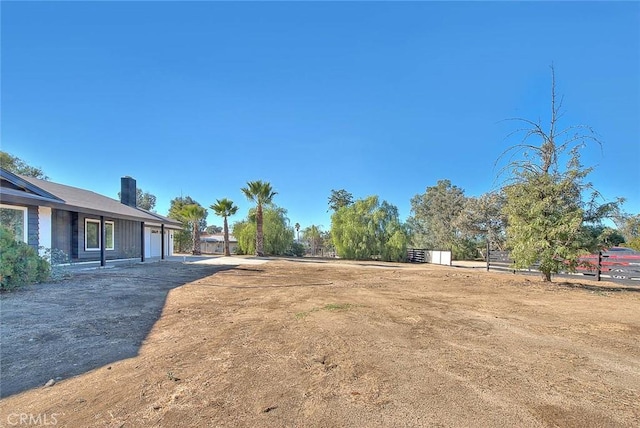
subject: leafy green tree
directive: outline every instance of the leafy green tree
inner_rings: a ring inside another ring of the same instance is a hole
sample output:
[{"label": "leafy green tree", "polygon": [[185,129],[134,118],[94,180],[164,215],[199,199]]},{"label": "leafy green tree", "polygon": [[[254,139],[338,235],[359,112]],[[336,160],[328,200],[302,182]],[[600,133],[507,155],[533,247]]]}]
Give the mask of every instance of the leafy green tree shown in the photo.
[{"label": "leafy green tree", "polygon": [[255,248],[256,228],[255,223],[248,219],[235,222],[232,227],[232,232],[237,241],[237,254],[255,254]]},{"label": "leafy green tree", "polygon": [[471,197],[467,198],[462,210],[454,220],[453,224],[459,233],[462,239],[475,243],[476,247],[485,247],[488,241],[492,249],[503,249],[506,239],[506,218],[502,212],[504,204],[504,195],[499,192],[492,192],[484,194],[479,197]]},{"label": "leafy green tree", "polygon": [[377,196],[371,196],[365,199],[357,200],[352,204],[338,208],[331,216],[331,237],[337,253],[341,257],[351,259],[369,259],[379,257],[387,261],[400,261],[405,259],[408,237],[404,226],[400,222],[397,208],[385,201],[380,204]]},{"label": "leafy green tree", "polygon": [[307,242],[307,243],[311,249],[311,256],[317,256],[316,252],[317,246],[321,244],[322,232],[320,228],[316,224],[308,227],[303,230],[303,240]]},{"label": "leafy green tree", "polygon": [[333,243],[331,235],[331,231],[327,231],[321,231],[322,253],[324,256],[331,255],[335,255],[335,247]]},{"label": "leafy green tree", "polygon": [[305,255],[305,249],[304,245],[296,241],[292,243],[290,251],[290,255],[301,257]]},{"label": "leafy green tree", "polygon": [[205,228],[205,232],[208,234],[218,234],[222,232],[223,232],[223,227],[215,225],[209,225]]},{"label": "leafy green tree", "polygon": [[[148,192],[146,192],[139,188],[136,188],[136,207],[149,211],[153,211],[156,205],[156,196]],[[118,198],[121,199],[121,192],[118,192]]]},{"label": "leafy green tree", "polygon": [[618,229],[624,238],[624,242],[627,247],[640,251],[640,214],[634,214],[623,213],[619,210],[613,218]]},{"label": "leafy green tree", "polygon": [[272,187],[270,183],[258,180],[247,182],[247,187],[240,189],[249,200],[256,203],[256,213],[255,217],[256,221],[256,247],[255,252],[258,257],[264,256],[263,206],[266,205],[272,204],[273,199],[277,192],[273,191]]},{"label": "leafy green tree", "polygon": [[[503,188],[506,198],[504,209],[507,219],[507,244],[512,250],[511,256],[517,268],[526,268],[537,265],[544,281],[551,281],[552,274],[577,267],[579,255],[585,251],[584,224],[597,224],[618,207],[620,201],[607,203],[599,203],[600,195],[586,180],[593,168],[583,166],[580,161],[580,151],[590,142],[600,143],[592,129],[582,125],[559,129],[561,101],[556,105],[555,76],[552,66],[551,115],[549,128],[545,130],[540,123],[520,118],[513,119],[526,126],[511,133],[523,135],[521,142],[508,148],[501,156],[510,155],[510,161],[502,171],[510,174]],[[525,153],[523,158],[516,157],[516,153]],[[590,197],[583,201],[583,195],[590,193]]]},{"label": "leafy green tree", "polygon": [[439,180],[435,186],[427,187],[424,194],[414,196],[411,200],[411,215],[408,222],[412,231],[412,245],[417,248],[423,248],[435,250],[452,250],[454,259],[465,258],[464,251],[460,251],[468,246],[456,228],[456,220],[463,210],[466,203],[466,198],[462,189],[454,185],[448,180]]},{"label": "leafy green tree", "polygon": [[592,251],[604,249],[611,247],[618,246],[625,242],[625,238],[618,230],[602,225],[583,225],[583,230],[585,237],[585,243],[584,248]]},{"label": "leafy green tree", "polygon": [[8,153],[9,152],[0,151],[0,164],[2,168],[11,172],[18,174],[32,177],[44,180],[49,180],[49,177],[47,177],[41,168],[31,166],[21,159]]},{"label": "leafy green tree", "polygon": [[584,247],[581,234],[584,213],[581,206],[579,186],[575,186],[575,177],[562,178],[544,175],[534,176],[528,173],[523,175],[523,182],[509,185],[505,189],[507,200],[504,211],[508,218],[507,243],[512,250],[511,256],[517,268],[527,268],[538,264],[545,281],[551,281],[551,275],[567,268],[565,260],[575,259]]},{"label": "leafy green tree", "polygon": [[156,196],[148,192],[146,192],[141,189],[137,189],[137,206],[148,211],[153,211],[156,205]]},{"label": "leafy green tree", "polygon": [[190,224],[192,232],[192,255],[201,255],[200,234],[201,229],[200,227],[201,221],[206,215],[206,210],[201,206],[197,204],[191,204],[183,207],[180,212],[180,215],[182,219]]},{"label": "leafy green tree", "polygon": [[238,207],[234,205],[233,201],[226,198],[220,200],[216,200],[216,204],[211,205],[210,207],[216,215],[223,217],[224,221],[223,225],[224,235],[224,252],[225,256],[230,256],[229,241],[229,231],[227,218],[236,214],[238,210]]},{"label": "leafy green tree", "polygon": [[[294,236],[294,229],[290,225],[286,210],[272,204],[263,208],[264,234],[263,236],[264,254],[269,255],[285,255],[292,247]],[[233,234],[238,241],[238,249],[243,254],[255,254],[256,250],[257,226],[256,218],[257,212],[257,208],[252,208],[249,213],[246,219],[235,223],[233,227]]]},{"label": "leafy green tree", "polygon": [[[181,212],[185,206],[194,204],[201,205],[189,196],[184,197],[180,196],[171,200],[168,215],[169,218],[175,219],[182,223],[184,229],[174,234],[174,246],[176,251],[182,253],[193,249],[192,241],[193,231],[192,226],[189,221],[188,221],[182,217]],[[205,217],[201,219],[198,225],[198,230],[201,231],[206,229],[206,218],[208,213],[205,209]]]},{"label": "leafy green tree", "polygon": [[637,251],[640,251],[640,236],[630,239],[625,241],[625,246],[629,248],[631,248]]},{"label": "leafy green tree", "polygon": [[329,198],[329,206],[330,210],[336,212],[339,208],[348,206],[353,203],[353,195],[345,190],[343,189],[337,190],[331,189],[331,195]]}]

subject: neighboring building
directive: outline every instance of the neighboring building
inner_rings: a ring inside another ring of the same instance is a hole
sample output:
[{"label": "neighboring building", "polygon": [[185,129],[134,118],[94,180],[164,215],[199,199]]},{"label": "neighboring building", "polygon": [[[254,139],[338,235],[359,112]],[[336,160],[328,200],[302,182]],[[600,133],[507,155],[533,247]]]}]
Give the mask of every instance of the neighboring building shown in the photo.
[{"label": "neighboring building", "polygon": [[[201,252],[204,254],[224,254],[224,234],[214,234],[210,235],[201,235],[200,239],[201,243]],[[233,254],[237,253],[238,242],[234,236],[229,235],[229,243],[230,253]]]},{"label": "neighboring building", "polygon": [[16,237],[36,249],[54,249],[64,252],[72,262],[99,262],[103,267],[107,260],[139,258],[143,261],[148,258],[162,258],[173,254],[173,232],[183,228],[178,221],[136,207],[136,181],[130,177],[121,177],[121,202],[91,191],[15,174],[0,168],[0,218],[2,225],[8,227],[16,233]]}]

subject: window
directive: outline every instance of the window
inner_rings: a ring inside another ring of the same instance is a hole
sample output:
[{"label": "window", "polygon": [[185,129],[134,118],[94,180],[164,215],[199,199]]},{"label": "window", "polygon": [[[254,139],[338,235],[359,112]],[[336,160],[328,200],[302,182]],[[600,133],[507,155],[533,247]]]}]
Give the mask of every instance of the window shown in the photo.
[{"label": "window", "polygon": [[85,224],[85,249],[89,251],[92,250],[100,250],[100,222],[95,220],[86,219]]},{"label": "window", "polygon": [[[100,221],[93,219],[85,219],[85,249],[88,251],[93,251],[100,250],[101,246],[100,237],[101,239]],[[114,222],[110,221],[105,223],[105,239],[106,243],[105,248],[107,250],[114,250],[115,247],[114,242]]]},{"label": "window", "polygon": [[105,222],[105,226],[106,236],[105,238],[106,242],[106,247],[105,245],[106,250],[114,250],[114,223],[112,222]]},{"label": "window", "polygon": [[26,243],[28,238],[27,223],[27,208],[23,207],[7,205],[0,205],[0,224],[13,232],[17,240]]}]

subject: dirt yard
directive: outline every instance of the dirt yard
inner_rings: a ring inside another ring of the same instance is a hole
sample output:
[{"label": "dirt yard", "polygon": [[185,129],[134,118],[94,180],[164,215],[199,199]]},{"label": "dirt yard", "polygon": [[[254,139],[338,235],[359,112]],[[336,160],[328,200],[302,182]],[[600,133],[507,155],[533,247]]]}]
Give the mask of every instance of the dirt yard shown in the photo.
[{"label": "dirt yard", "polygon": [[[0,426],[16,426],[21,418],[31,418],[32,425],[75,427],[573,427],[640,427],[640,292],[577,287],[578,282],[541,283],[538,278],[430,265],[301,261],[279,261],[220,270],[169,291],[161,312],[136,351],[127,358],[112,362],[46,387],[40,386],[0,400]],[[163,270],[176,267],[167,262],[148,266],[144,277],[163,279]],[[82,356],[86,352],[73,342],[65,344]]]}]

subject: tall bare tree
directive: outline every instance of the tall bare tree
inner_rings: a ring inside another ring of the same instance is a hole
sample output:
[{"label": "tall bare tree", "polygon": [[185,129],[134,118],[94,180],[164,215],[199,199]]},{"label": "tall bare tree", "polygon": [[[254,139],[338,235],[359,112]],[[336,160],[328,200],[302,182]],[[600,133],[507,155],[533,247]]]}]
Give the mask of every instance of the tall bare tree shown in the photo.
[{"label": "tall bare tree", "polygon": [[[549,127],[545,129],[541,123],[522,118],[509,119],[525,125],[508,135],[521,135],[521,141],[505,150],[497,161],[508,157],[508,162],[499,172],[507,175],[503,188],[506,198],[504,212],[507,217],[507,244],[512,250],[512,256],[518,269],[538,265],[544,281],[551,281],[551,275],[562,270],[574,268],[578,263],[578,258],[583,249],[583,225],[597,223],[614,210],[620,201],[603,203],[601,195],[585,179],[594,168],[583,166],[580,161],[580,151],[590,143],[603,146],[591,126],[579,125],[560,128],[562,99],[557,100],[554,69],[551,65],[551,106]],[[582,200],[585,193],[591,193],[587,200]]]}]

